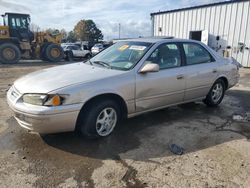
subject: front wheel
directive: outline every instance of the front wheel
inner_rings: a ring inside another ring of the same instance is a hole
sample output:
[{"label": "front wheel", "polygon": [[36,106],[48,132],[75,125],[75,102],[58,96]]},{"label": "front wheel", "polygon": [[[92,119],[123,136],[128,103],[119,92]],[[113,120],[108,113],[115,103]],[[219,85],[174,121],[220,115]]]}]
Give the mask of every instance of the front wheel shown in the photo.
[{"label": "front wheel", "polygon": [[80,112],[77,123],[77,126],[82,134],[87,137],[92,138],[105,137],[111,134],[118,123],[120,119],[121,115],[121,112],[119,107],[115,101],[109,99],[102,101],[96,101],[92,103],[93,104],[88,106]]},{"label": "front wheel", "polygon": [[12,64],[16,63],[20,60],[21,56],[21,53],[19,49],[15,44],[9,43],[5,43],[0,45],[0,63],[12,63]]},{"label": "front wheel", "polygon": [[216,81],[213,85],[209,92],[204,101],[204,103],[208,106],[214,107],[219,105],[223,99],[224,98],[225,90],[225,84],[223,80],[220,79]]}]

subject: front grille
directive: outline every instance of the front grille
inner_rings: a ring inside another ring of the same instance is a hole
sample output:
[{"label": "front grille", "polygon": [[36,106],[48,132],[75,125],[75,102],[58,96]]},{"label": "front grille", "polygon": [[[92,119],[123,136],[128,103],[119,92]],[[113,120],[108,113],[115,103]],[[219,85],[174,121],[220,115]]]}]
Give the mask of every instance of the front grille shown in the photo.
[{"label": "front grille", "polygon": [[21,95],[21,93],[13,86],[11,87],[9,93],[10,91],[10,97],[12,101],[17,100]]}]

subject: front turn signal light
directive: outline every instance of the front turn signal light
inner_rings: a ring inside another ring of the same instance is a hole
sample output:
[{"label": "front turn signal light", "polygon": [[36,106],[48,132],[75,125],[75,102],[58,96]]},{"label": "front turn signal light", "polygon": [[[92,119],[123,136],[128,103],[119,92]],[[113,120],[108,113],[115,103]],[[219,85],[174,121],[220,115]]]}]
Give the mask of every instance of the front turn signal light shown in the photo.
[{"label": "front turn signal light", "polygon": [[51,102],[53,106],[57,106],[61,105],[61,97],[57,95],[56,95],[52,97]]}]

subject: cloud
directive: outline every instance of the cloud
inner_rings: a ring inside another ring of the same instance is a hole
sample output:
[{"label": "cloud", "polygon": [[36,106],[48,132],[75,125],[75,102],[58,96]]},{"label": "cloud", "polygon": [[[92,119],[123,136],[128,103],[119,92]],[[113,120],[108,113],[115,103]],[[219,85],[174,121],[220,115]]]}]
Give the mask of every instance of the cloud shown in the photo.
[{"label": "cloud", "polygon": [[113,0],[60,0],[27,0],[18,2],[15,0],[0,0],[0,9],[2,13],[7,12],[12,12],[27,13],[31,14],[31,18],[32,22],[38,25],[42,28],[56,28],[60,29],[64,28],[68,31],[72,30],[74,26],[81,19],[93,19],[102,31],[106,39],[118,38],[118,24],[121,23],[121,37],[128,37],[149,36],[151,33],[151,26],[150,13],[154,12],[190,6],[200,4],[217,2],[220,0],[205,0],[201,1],[187,0],[145,0],[141,1],[137,0],[132,1],[124,0],[115,1]]},{"label": "cloud", "polygon": [[27,10],[25,11],[29,10],[29,8],[18,3],[14,2],[13,3],[8,1],[0,0],[0,4],[1,10],[5,9],[7,10],[11,10],[20,11]]}]

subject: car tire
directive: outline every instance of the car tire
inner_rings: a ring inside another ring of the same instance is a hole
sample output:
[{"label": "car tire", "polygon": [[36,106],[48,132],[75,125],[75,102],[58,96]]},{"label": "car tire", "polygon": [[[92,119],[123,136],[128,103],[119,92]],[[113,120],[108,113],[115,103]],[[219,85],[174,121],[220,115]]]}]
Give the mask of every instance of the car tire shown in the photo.
[{"label": "car tire", "polygon": [[0,47],[0,63],[10,63],[15,64],[13,63],[18,63],[18,61],[19,61],[21,57],[21,53],[19,48],[14,44],[10,43],[4,43],[6,44],[1,44]]},{"label": "car tire", "polygon": [[203,101],[207,106],[211,107],[215,107],[219,105],[222,101],[223,100],[226,88],[225,83],[223,80],[219,79],[213,84],[213,85],[210,90],[207,96],[206,95],[206,99]]},{"label": "car tire", "polygon": [[97,138],[109,136],[113,131],[116,126],[120,120],[121,116],[121,111],[119,107],[116,102],[110,99],[106,99],[108,100],[97,100],[88,105],[80,111],[77,122],[77,130],[79,130],[83,136],[90,138]]},{"label": "car tire", "polygon": [[90,59],[91,58],[91,54],[86,54],[85,58]]},{"label": "car tire", "polygon": [[51,62],[58,62],[62,60],[64,55],[64,53],[62,47],[56,44],[52,44],[54,43],[50,44],[46,46],[44,55],[45,59]]},{"label": "car tire", "polygon": [[72,62],[74,58],[73,57],[73,52],[71,51],[67,51],[66,54],[66,60],[71,62],[71,60]]},{"label": "car tire", "polygon": [[41,46],[40,55],[40,59],[44,61],[48,61],[48,59],[46,57],[45,51],[48,45],[53,44],[51,43],[46,42]]}]

